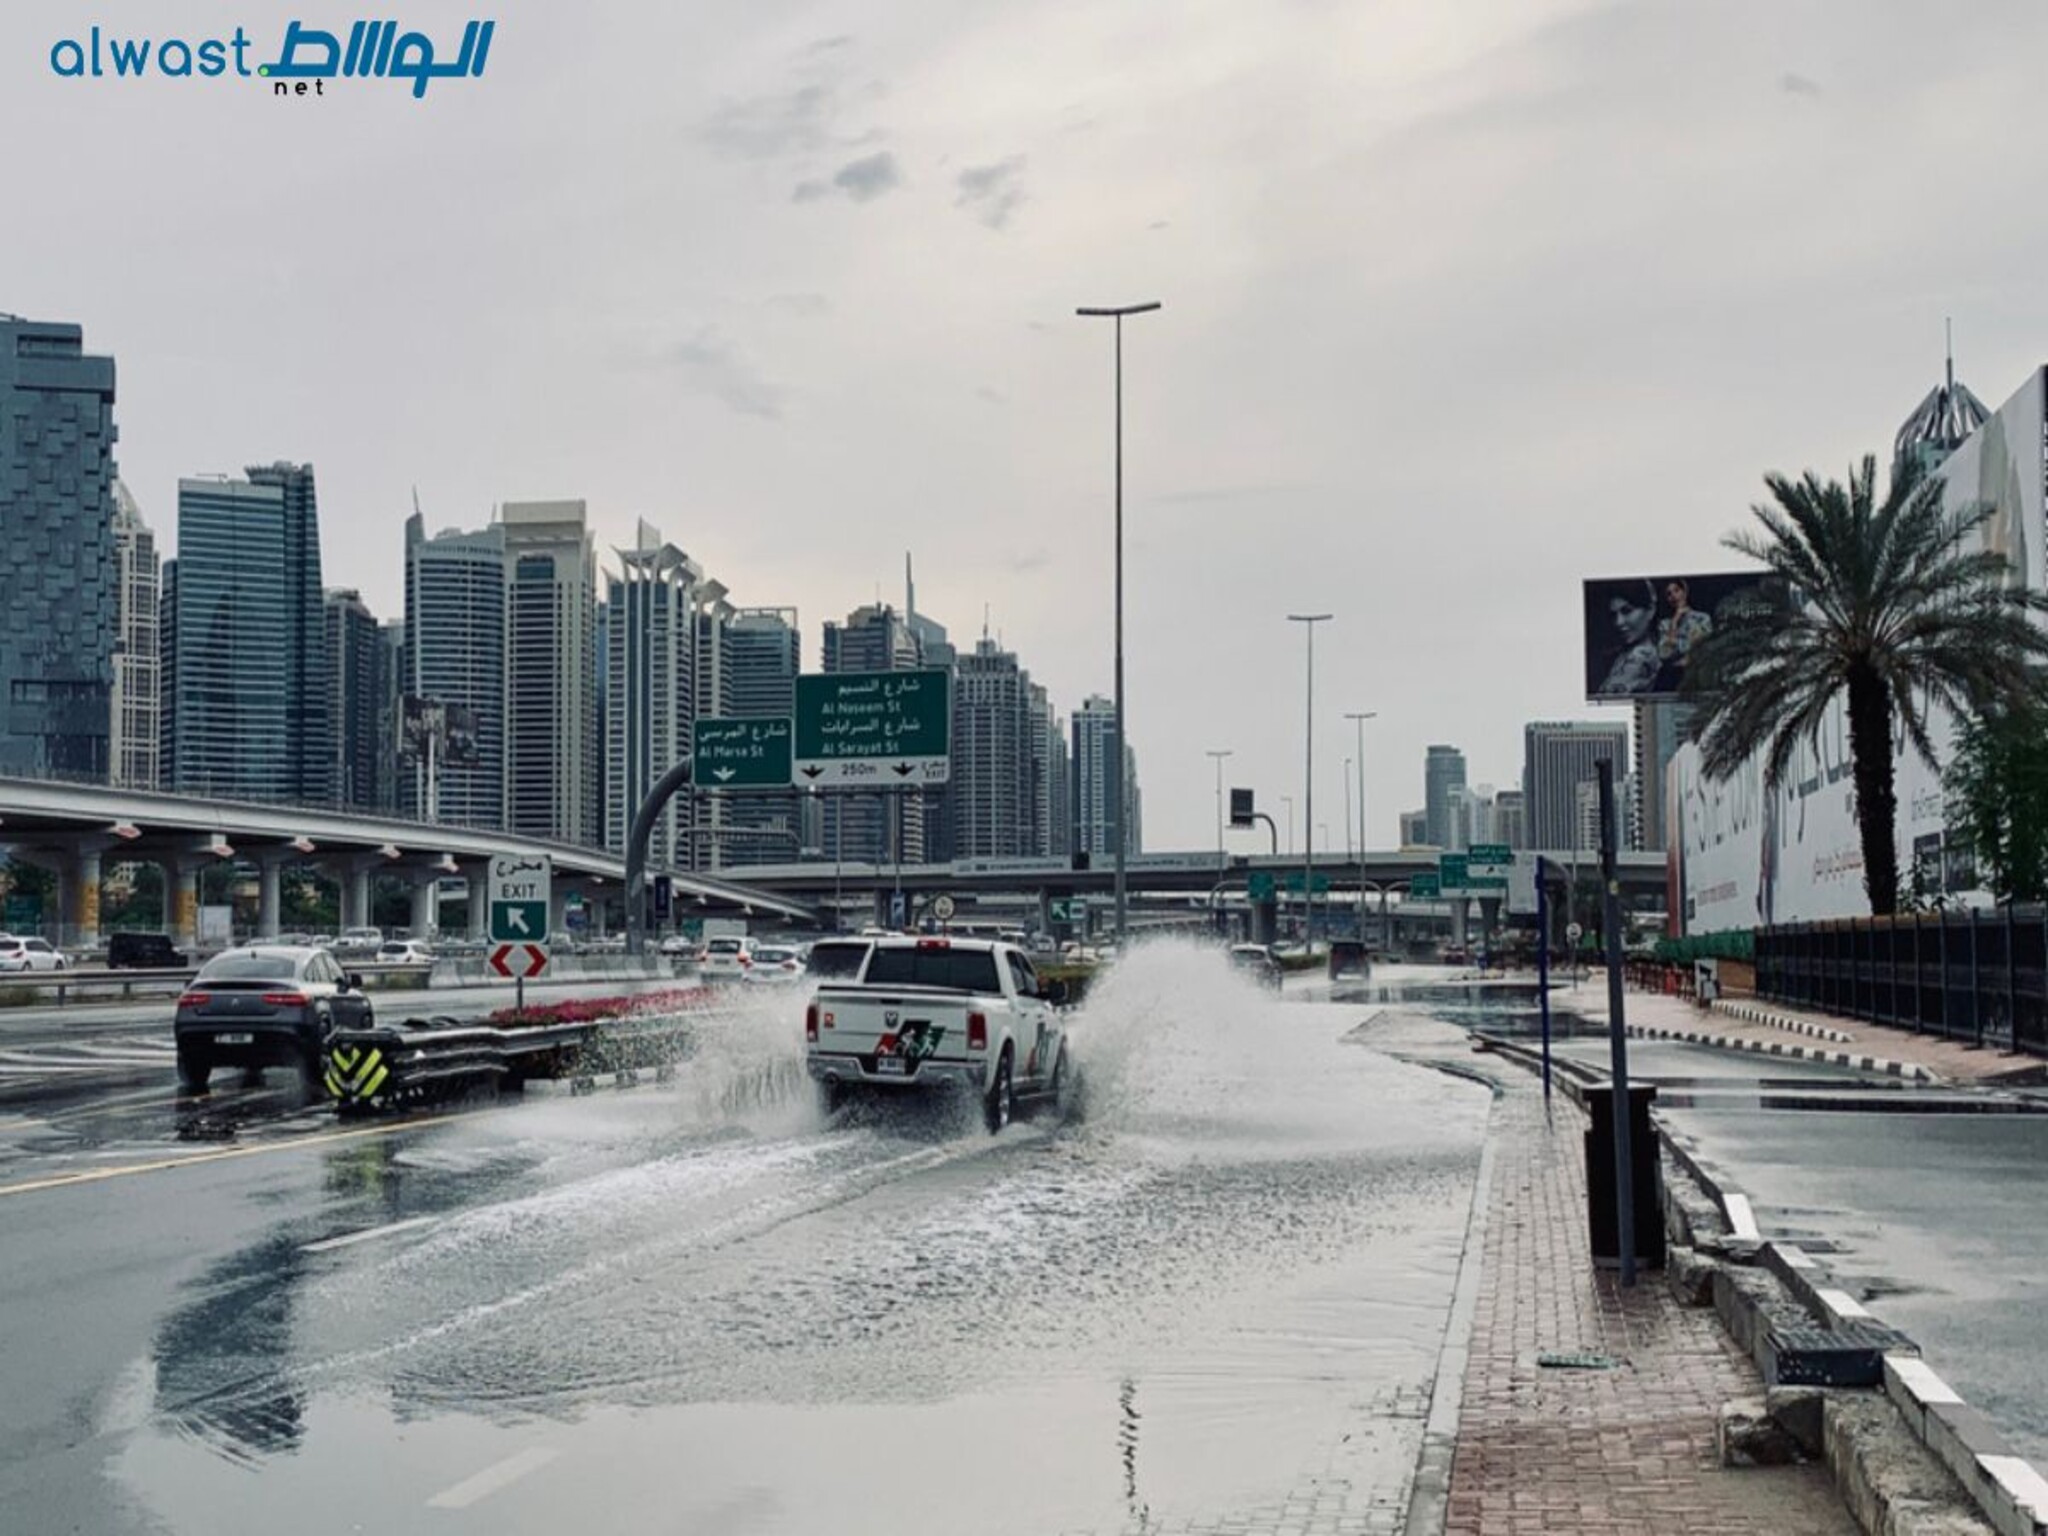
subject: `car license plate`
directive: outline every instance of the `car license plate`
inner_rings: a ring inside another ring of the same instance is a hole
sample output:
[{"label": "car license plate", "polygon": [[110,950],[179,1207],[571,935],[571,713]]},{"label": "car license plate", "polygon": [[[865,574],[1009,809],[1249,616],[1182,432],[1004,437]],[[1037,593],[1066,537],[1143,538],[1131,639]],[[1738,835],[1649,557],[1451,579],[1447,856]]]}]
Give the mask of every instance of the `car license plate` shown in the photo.
[{"label": "car license plate", "polygon": [[899,1057],[886,1056],[878,1058],[876,1065],[876,1070],[879,1074],[890,1075],[904,1075],[906,1068],[906,1063],[904,1059]]},{"label": "car license plate", "polygon": [[253,1043],[253,1035],[248,1032],[226,1032],[217,1034],[214,1038],[217,1044],[228,1045],[247,1045]]}]

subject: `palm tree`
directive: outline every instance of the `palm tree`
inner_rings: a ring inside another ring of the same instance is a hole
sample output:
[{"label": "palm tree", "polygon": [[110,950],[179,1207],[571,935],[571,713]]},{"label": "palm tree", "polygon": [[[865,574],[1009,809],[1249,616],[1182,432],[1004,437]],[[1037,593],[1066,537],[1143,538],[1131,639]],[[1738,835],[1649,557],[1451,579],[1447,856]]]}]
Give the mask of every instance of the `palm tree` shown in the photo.
[{"label": "palm tree", "polygon": [[1692,648],[1681,696],[1696,705],[1689,734],[1701,743],[1704,772],[1724,780],[1761,750],[1766,794],[1777,790],[1800,743],[1814,741],[1836,699],[1846,693],[1851,759],[1866,883],[1873,914],[1890,915],[1898,903],[1893,734],[1896,727],[1930,765],[1936,764],[1928,722],[1932,705],[1961,717],[2027,705],[2042,698],[2048,636],[2036,621],[2048,600],[2027,589],[2001,553],[1979,547],[1975,536],[1995,510],[1988,503],[1944,511],[1942,483],[1910,456],[1898,462],[1882,502],[1875,492],[1876,459],[1867,455],[1846,485],[1807,473],[1797,481],[1775,473],[1765,478],[1775,503],[1752,508],[1764,531],[1730,534],[1723,545],[1763,563],[1772,577],[1718,615],[1714,630]]}]

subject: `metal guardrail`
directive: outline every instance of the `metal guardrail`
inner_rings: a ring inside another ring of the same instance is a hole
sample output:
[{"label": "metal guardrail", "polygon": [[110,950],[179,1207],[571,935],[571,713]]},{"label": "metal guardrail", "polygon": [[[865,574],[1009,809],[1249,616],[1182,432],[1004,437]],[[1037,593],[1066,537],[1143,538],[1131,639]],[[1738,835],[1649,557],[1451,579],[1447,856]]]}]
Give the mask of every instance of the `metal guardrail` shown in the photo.
[{"label": "metal guardrail", "polygon": [[[49,1001],[59,1006],[87,999],[72,994],[85,993],[97,1000],[176,995],[197,975],[199,966],[176,968],[139,968],[69,967],[65,969],[0,973],[0,1008]],[[429,965],[363,962],[344,966],[367,981],[383,981],[404,973],[418,973],[424,981],[433,968]]]}]

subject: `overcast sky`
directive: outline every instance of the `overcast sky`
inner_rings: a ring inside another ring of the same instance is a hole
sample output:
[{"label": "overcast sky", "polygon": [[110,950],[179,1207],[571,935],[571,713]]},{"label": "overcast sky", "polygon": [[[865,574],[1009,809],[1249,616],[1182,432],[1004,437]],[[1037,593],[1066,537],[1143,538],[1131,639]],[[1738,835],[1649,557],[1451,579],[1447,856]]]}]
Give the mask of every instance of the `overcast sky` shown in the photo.
[{"label": "overcast sky", "polygon": [[1424,744],[1462,746],[1475,782],[1515,783],[1526,719],[1582,717],[1578,585],[1582,575],[1715,568],[1768,468],[1841,470],[1890,435],[1940,373],[1943,316],[1955,316],[1960,375],[1995,408],[2048,353],[2048,144],[2038,103],[2048,6],[1789,0],[1592,5],[1548,0],[1151,0],[666,4],[413,3],[386,13],[453,42],[471,14],[498,20],[484,77],[435,83],[420,102],[396,81],[336,82],[325,99],[275,101],[264,81],[57,79],[48,50],[87,29],[196,41],[244,26],[267,52],[293,16],[343,33],[360,12],[248,4],[12,1],[0,12],[1,310],[75,322],[119,364],[120,469],[150,521],[171,537],[177,477],[288,457],[317,465],[328,584],[359,587],[382,616],[400,609],[402,524],[415,486],[431,527],[482,525],[499,500],[585,497],[604,545],[647,518],[750,604],[797,606],[814,668],[820,620],[901,591],[903,552],[916,552],[920,606],[970,644],[984,617],[1067,710],[1111,685],[1111,336],[1073,306],[1163,300],[1126,330],[1129,705],[1151,848],[1211,844],[1214,747],[1274,811],[1303,785],[1303,640],[1288,611],[1331,611],[1316,648],[1316,820],[1343,844],[1349,710],[1368,709],[1368,829],[1379,846],[1421,797]]}]

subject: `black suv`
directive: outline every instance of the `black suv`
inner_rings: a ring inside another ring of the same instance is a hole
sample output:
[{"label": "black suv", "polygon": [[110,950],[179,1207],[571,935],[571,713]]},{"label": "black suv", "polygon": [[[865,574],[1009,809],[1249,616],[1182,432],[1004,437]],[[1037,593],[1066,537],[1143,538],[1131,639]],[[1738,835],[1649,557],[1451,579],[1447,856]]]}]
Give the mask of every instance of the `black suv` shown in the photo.
[{"label": "black suv", "polygon": [[184,968],[189,964],[188,957],[176,948],[169,937],[160,933],[134,932],[117,932],[109,935],[107,964],[109,968],[170,969]]}]

